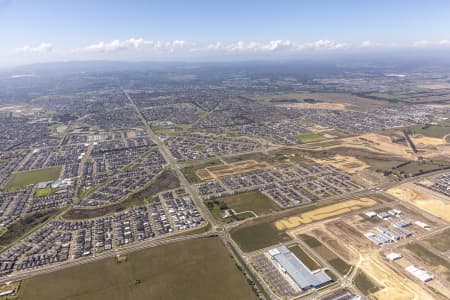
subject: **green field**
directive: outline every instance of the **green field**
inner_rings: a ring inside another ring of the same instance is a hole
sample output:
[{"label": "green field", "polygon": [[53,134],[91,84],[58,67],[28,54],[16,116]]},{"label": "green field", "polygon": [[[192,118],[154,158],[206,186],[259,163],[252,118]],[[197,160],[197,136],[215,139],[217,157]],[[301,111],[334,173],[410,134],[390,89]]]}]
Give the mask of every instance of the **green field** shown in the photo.
[{"label": "green field", "polygon": [[410,126],[410,131],[414,134],[419,134],[430,137],[439,138],[443,138],[445,135],[450,134],[450,126],[436,125],[415,125],[411,127]]},{"label": "green field", "polygon": [[45,197],[51,195],[53,192],[52,188],[48,187],[44,187],[46,188],[43,188],[36,190],[35,195],[35,197]]},{"label": "green field", "polygon": [[6,190],[13,190],[26,187],[31,184],[42,182],[55,180],[59,178],[61,171],[61,167],[56,167],[34,170],[23,172],[13,173],[10,177],[5,187]]},{"label": "green field", "polygon": [[234,209],[237,213],[247,211],[253,211],[258,215],[274,211],[280,210],[279,206],[273,201],[265,195],[258,191],[251,191],[229,196],[222,197],[214,199],[218,204],[219,208],[223,207],[227,209]]},{"label": "green field", "polygon": [[400,172],[401,174],[405,174],[408,176],[416,176],[421,174],[424,173],[436,170],[438,170],[446,168],[450,166],[450,162],[440,161],[432,161],[424,160],[422,161],[412,161],[401,165],[395,168],[394,169],[394,173],[396,172]]},{"label": "green field", "polygon": [[116,263],[115,259],[111,258],[35,277],[25,280],[20,292],[19,299],[28,300],[74,299],[78,300],[91,299],[101,300],[150,299],[218,299],[234,299],[239,300],[256,299],[256,296],[219,238],[205,238],[174,243],[129,254],[125,262]]},{"label": "green field", "polygon": [[154,123],[156,124],[151,124],[151,128],[154,133],[158,135],[167,136],[175,136],[186,130],[192,126],[189,124],[177,124],[173,126],[169,127],[167,127],[161,124],[158,124]]},{"label": "green field", "polygon": [[371,294],[376,292],[381,289],[378,285],[363,272],[362,271],[358,271],[353,280],[353,282],[355,286],[359,291],[365,295]]},{"label": "green field", "polygon": [[306,134],[300,134],[295,136],[295,138],[298,142],[302,143],[306,143],[316,141],[322,140],[323,138],[323,136],[319,134],[313,133],[308,133]]},{"label": "green field", "polygon": [[271,223],[263,223],[251,224],[251,220],[250,222],[248,222],[252,225],[245,224],[241,227],[234,228],[230,233],[232,238],[239,246],[244,252],[249,252],[274,245],[278,243],[291,240],[291,238],[283,231],[277,230],[275,226]]},{"label": "green field", "polygon": [[325,260],[342,275],[348,274],[352,266],[348,264],[339,257],[326,246],[324,245],[318,240],[313,237],[306,235],[302,237],[307,245],[316,253]]},{"label": "green field", "polygon": [[177,132],[172,128],[167,128],[163,125],[159,124],[152,124],[151,127],[152,131],[156,134],[162,136],[172,136],[177,135]]}]

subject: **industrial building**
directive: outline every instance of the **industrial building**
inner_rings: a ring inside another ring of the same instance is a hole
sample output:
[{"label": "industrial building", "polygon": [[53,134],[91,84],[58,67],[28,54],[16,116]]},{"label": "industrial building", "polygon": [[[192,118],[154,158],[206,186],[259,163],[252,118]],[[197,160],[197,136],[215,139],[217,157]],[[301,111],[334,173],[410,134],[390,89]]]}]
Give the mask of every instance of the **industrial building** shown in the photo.
[{"label": "industrial building", "polygon": [[312,271],[307,267],[303,263],[300,259],[295,256],[286,246],[279,246],[268,251],[268,253],[272,258],[279,266],[282,270],[285,273],[295,282],[302,291],[305,291],[311,288],[318,288],[323,286],[333,281],[326,273],[324,269],[320,269]]},{"label": "industrial building", "polygon": [[413,265],[411,265],[407,267],[404,269],[413,275],[413,276],[417,278],[423,282],[427,282],[433,279],[433,275],[432,275],[425,271]]},{"label": "industrial building", "polygon": [[402,258],[402,255],[398,253],[390,252],[392,253],[387,254],[386,257],[389,261],[394,261],[399,259]]}]

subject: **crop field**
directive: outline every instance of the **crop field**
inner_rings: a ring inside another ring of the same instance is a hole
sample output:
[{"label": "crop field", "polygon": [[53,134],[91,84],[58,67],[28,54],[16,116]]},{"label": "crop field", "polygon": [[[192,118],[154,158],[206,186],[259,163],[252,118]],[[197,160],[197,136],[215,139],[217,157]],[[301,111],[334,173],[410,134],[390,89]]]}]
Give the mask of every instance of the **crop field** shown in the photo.
[{"label": "crop field", "polygon": [[357,210],[377,204],[377,201],[369,198],[363,198],[356,200],[350,200],[326,206],[309,211],[305,212],[301,214],[280,220],[275,223],[276,228],[279,230],[293,229],[303,224],[307,224],[315,221],[319,221],[324,219],[334,217],[346,213]]},{"label": "crop field", "polygon": [[19,299],[30,300],[74,299],[79,300],[95,299],[99,300],[148,299],[233,299],[242,300],[257,298],[243,275],[237,267],[219,238],[205,238],[174,243],[127,254],[127,260],[118,264],[115,259],[111,258],[31,278],[24,281]]},{"label": "crop field", "polygon": [[5,187],[6,190],[13,190],[26,187],[31,184],[42,182],[55,180],[59,178],[61,171],[61,167],[53,167],[51,168],[40,169],[23,172],[13,173],[6,184]]}]

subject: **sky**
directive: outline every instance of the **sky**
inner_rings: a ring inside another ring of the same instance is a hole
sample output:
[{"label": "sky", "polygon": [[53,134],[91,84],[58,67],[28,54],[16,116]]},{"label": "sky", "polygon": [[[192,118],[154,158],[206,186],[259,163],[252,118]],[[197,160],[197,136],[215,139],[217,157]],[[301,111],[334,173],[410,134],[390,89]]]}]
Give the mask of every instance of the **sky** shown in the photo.
[{"label": "sky", "polygon": [[440,49],[450,51],[450,0],[378,0],[374,1],[348,0],[229,0],[225,1],[203,0],[121,0],[0,0],[0,66],[54,61],[104,59],[109,60],[176,60],[236,58],[275,58],[292,57],[297,58],[335,53],[398,51],[417,51],[421,49]]}]

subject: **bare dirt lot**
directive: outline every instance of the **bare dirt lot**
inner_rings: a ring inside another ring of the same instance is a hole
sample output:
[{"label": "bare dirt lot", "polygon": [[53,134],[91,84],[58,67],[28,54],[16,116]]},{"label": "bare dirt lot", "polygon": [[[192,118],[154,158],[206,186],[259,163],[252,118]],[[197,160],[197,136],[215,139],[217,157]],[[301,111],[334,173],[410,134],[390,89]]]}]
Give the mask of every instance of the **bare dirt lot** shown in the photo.
[{"label": "bare dirt lot", "polygon": [[283,93],[268,95],[259,96],[255,97],[251,96],[249,97],[261,101],[267,101],[283,99],[291,99],[303,101],[306,99],[313,99],[319,103],[321,102],[334,103],[341,103],[346,104],[349,106],[365,108],[374,106],[378,103],[387,103],[386,101],[380,100],[375,100],[357,96],[346,93],[337,93],[329,92],[331,93],[309,92],[299,92],[297,93]]},{"label": "bare dirt lot", "polygon": [[209,167],[197,170],[196,174],[201,180],[205,180],[214,179],[220,177],[232,175],[261,169],[266,169],[272,166],[264,162],[258,162],[254,160],[246,160],[243,161],[216,166]]},{"label": "bare dirt lot", "polygon": [[[328,223],[324,226],[328,236],[330,236],[338,241],[341,246],[333,249],[338,253],[354,253],[351,261],[355,266],[355,268],[359,268],[382,288],[372,294],[375,299],[384,300],[389,300],[394,299],[398,300],[421,299],[434,299],[425,290],[414,282],[405,277],[389,266],[389,262],[385,260],[367,238],[354,228],[353,224],[342,221],[335,221],[337,222]],[[314,232],[322,240],[323,234]],[[344,246],[348,251],[336,250]]]},{"label": "bare dirt lot", "polygon": [[353,174],[363,170],[370,167],[369,165],[362,161],[354,157],[341,155],[337,155],[327,158],[321,159],[315,158],[311,158],[316,162],[322,164],[329,164],[335,167],[351,174]]},{"label": "bare dirt lot", "polygon": [[410,203],[419,208],[450,223],[450,214],[448,213],[450,210],[450,203],[443,199],[429,192],[425,188],[421,188],[411,183],[407,183],[390,189],[387,192],[392,195],[403,201]]},{"label": "bare dirt lot", "polygon": [[428,299],[434,299],[425,290],[412,281],[407,279],[390,268],[386,264],[377,254],[372,255],[365,255],[361,264],[361,268],[370,276],[373,278],[385,288],[373,294],[375,298],[381,300],[391,300]]},{"label": "bare dirt lot", "polygon": [[426,89],[434,90],[445,89],[450,89],[450,83],[446,83],[442,82],[444,83],[438,83],[428,84],[418,85],[418,87]]},{"label": "bare dirt lot", "polygon": [[372,280],[381,288],[371,294],[374,299],[385,300],[433,299],[423,288],[391,268],[385,260],[373,246],[367,238],[354,228],[353,224],[342,221],[336,221],[324,225],[322,229],[312,231],[312,235],[318,238],[329,245],[333,250],[348,261],[355,265],[355,273],[358,268],[363,271]]},{"label": "bare dirt lot", "polygon": [[446,144],[446,140],[442,138],[443,139],[439,138],[428,137],[420,135],[417,135],[412,137],[414,144],[419,147],[422,146],[437,146],[441,145]]},{"label": "bare dirt lot", "polygon": [[381,153],[388,153],[389,155],[393,155],[405,158],[411,158],[412,154],[410,148],[404,145],[400,144],[394,143],[389,136],[382,135],[374,133],[368,133],[359,136],[351,137],[346,138],[342,139],[344,145],[351,147],[354,147],[366,149],[370,151]]},{"label": "bare dirt lot", "polygon": [[351,200],[343,202],[330,205],[303,213],[296,216],[291,217],[279,220],[280,221],[275,222],[275,227],[279,230],[293,229],[303,224],[307,224],[315,221],[319,221],[328,218],[334,217],[342,214],[361,209],[365,207],[376,205],[378,201],[368,198],[362,198],[357,200]]},{"label": "bare dirt lot", "polygon": [[344,110],[346,107],[346,105],[342,103],[318,102],[320,103],[292,103],[278,104],[275,106],[288,107],[286,108],[306,109],[314,109],[335,110]]}]

